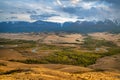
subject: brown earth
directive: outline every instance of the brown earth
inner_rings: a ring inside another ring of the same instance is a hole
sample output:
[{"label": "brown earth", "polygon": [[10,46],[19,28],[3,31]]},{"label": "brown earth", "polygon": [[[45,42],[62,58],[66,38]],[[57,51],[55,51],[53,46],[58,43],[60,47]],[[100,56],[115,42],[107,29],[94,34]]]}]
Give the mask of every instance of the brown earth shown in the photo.
[{"label": "brown earth", "polygon": [[31,40],[35,41],[39,40],[39,42],[46,43],[82,43],[84,38],[81,34],[69,34],[63,33],[65,34],[59,34],[57,35],[54,33],[45,34],[45,33],[34,34],[30,33],[32,34],[28,33],[14,33],[16,34],[12,33],[0,33],[0,38],[11,39],[15,40],[13,39],[27,40]]},{"label": "brown earth", "polygon": [[88,67],[92,68],[97,69],[109,70],[113,70],[120,71],[120,54],[117,55],[109,56],[98,59],[95,64],[94,64]]},{"label": "brown earth", "polygon": [[[0,66],[1,75],[0,76],[0,80],[119,80],[120,78],[120,74],[117,72],[103,71],[105,72],[96,72],[91,69],[87,68],[83,68],[83,67],[67,65],[55,64],[36,64],[38,65],[34,64],[25,64],[16,62],[12,62],[1,60],[0,59],[0,63],[4,63],[8,66]],[[19,71],[12,72],[10,73],[5,73],[8,72],[13,71],[15,70],[21,70]]]},{"label": "brown earth", "polygon": [[[120,54],[112,56],[106,57],[101,58],[97,60],[95,64],[91,65],[88,67],[75,66],[71,65],[53,64],[26,64],[17,62],[13,62],[7,61],[11,59],[18,60],[22,60],[28,58],[34,57],[35,58],[39,57],[40,55],[44,56],[48,54],[45,53],[52,53],[52,51],[48,50],[39,50],[40,53],[35,52],[37,53],[32,52],[32,51],[31,47],[30,50],[26,50],[26,53],[23,54],[18,51],[17,51],[14,49],[12,49],[14,46],[11,48],[1,48],[0,51],[0,64],[6,64],[4,65],[0,65],[0,80],[120,80]],[[65,33],[57,35],[53,33],[48,34],[42,33],[36,35],[36,34],[21,33],[17,34],[0,33],[0,38],[13,39],[32,40],[41,42],[46,43],[82,43],[84,40],[85,36],[84,36],[80,34],[65,34]],[[119,45],[120,36],[107,33],[94,33],[89,35],[97,39],[104,39],[109,41],[113,41],[115,43]],[[71,46],[74,44],[65,44],[63,45]]]},{"label": "brown earth", "polygon": [[27,59],[24,57],[18,52],[13,49],[0,49],[0,60],[5,60],[16,59],[20,60],[18,59],[22,60],[20,59]]},{"label": "brown earth", "polygon": [[92,33],[87,35],[91,36],[96,39],[101,40],[102,39],[103,40],[112,41],[113,42],[119,46],[120,46],[120,34],[113,34],[104,32],[102,33]]}]

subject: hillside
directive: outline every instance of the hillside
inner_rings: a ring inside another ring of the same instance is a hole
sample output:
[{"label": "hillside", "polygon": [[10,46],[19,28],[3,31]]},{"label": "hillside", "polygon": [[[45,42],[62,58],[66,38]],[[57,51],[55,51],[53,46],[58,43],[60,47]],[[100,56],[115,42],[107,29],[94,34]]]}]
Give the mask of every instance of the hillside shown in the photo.
[{"label": "hillside", "polygon": [[[13,63],[6,61],[0,60],[0,62],[4,63],[8,66],[0,66],[0,71],[2,71],[0,77],[0,79],[5,80],[19,80],[17,79],[24,80],[22,79],[27,80],[102,80],[100,79],[107,80],[119,80],[120,78],[120,74],[118,72],[102,71],[104,72],[100,71],[94,71],[90,69],[76,66],[64,65],[50,64],[46,65],[42,64],[38,65],[34,64],[30,65],[32,64],[27,65],[22,63],[11,62]],[[74,72],[71,72],[72,71]]]},{"label": "hillside", "polygon": [[[6,33],[1,33],[0,36],[0,79],[3,80],[32,80],[102,80],[119,80],[120,78],[120,70],[119,66],[120,62],[120,53],[119,38],[119,34],[103,33],[95,33],[84,35],[86,34],[70,33],[72,34],[64,33],[13,33],[10,34]],[[103,36],[97,36],[98,34]]]}]

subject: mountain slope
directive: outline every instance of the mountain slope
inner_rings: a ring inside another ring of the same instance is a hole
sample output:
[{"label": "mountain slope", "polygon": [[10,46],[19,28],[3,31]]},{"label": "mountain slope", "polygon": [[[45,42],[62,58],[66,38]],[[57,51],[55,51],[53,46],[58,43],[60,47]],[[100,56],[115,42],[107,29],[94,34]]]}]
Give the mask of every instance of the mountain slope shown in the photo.
[{"label": "mountain slope", "polygon": [[97,21],[99,22],[91,21],[84,21],[80,22],[82,21],[70,22],[66,22],[61,25],[60,23],[56,23],[43,21],[38,21],[31,23],[22,21],[12,22],[0,22],[0,32],[16,32],[14,33],[19,32],[67,32],[82,33],[98,32],[115,32],[119,33],[120,31],[120,25],[118,25],[118,22],[114,22],[109,20],[104,20],[106,21]]}]

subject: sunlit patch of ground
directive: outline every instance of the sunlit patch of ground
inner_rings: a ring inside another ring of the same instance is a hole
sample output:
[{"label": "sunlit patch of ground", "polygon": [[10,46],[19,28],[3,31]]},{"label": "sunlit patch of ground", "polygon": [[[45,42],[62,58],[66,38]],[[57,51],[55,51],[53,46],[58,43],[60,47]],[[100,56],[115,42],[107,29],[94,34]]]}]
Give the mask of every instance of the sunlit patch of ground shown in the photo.
[{"label": "sunlit patch of ground", "polygon": [[4,60],[17,59],[17,60],[26,59],[25,57],[24,57],[18,52],[13,49],[0,49],[0,60]]},{"label": "sunlit patch of ground", "polygon": [[91,36],[95,38],[95,39],[102,40],[100,39],[104,40],[111,41],[115,43],[119,46],[120,46],[120,34],[115,34],[107,33],[103,32],[105,33],[92,33],[88,35]]},{"label": "sunlit patch of ground", "polygon": [[120,54],[117,55],[109,56],[98,59],[95,64],[89,66],[90,68],[99,69],[109,70],[113,70],[120,71]]},{"label": "sunlit patch of ground", "polygon": [[3,80],[9,80],[7,79],[12,80],[24,80],[22,79],[27,80],[27,79],[30,80],[119,80],[120,78],[120,74],[118,72],[102,71],[95,71],[91,69],[87,68],[83,68],[83,67],[67,65],[55,64],[44,64],[46,65],[42,64],[25,64],[16,62],[12,62],[1,60],[0,61],[1,62],[7,63],[5,64],[8,66],[0,66],[0,72],[1,70],[0,79]]}]

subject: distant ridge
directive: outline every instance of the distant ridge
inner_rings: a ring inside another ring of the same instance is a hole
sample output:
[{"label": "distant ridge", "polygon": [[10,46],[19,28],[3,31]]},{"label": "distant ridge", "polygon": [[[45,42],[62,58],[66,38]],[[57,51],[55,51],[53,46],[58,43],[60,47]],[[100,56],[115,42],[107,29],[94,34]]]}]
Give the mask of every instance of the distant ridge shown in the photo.
[{"label": "distant ridge", "polygon": [[120,26],[119,22],[115,21],[107,20],[107,19],[104,21],[82,21],[70,22],[66,22],[61,25],[61,23],[50,22],[42,21],[38,20],[40,21],[31,22],[19,21],[14,21],[0,22],[0,33],[4,33],[8,32],[12,33],[27,32],[65,32],[80,33],[84,33],[99,32],[107,32],[120,33]]}]

